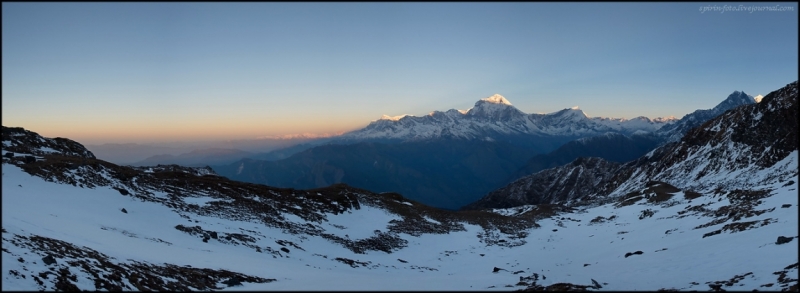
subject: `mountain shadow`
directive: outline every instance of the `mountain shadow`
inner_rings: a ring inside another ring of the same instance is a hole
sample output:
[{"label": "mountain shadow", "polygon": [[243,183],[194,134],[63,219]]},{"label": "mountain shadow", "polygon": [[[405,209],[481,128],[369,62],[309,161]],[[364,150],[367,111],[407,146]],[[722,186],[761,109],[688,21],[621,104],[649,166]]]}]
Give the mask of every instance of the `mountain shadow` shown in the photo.
[{"label": "mountain shadow", "polygon": [[377,192],[396,192],[423,204],[452,210],[478,199],[484,194],[507,183],[507,178],[535,153],[531,150],[504,142],[441,139],[393,144],[366,142],[347,145],[331,144],[308,149],[283,160],[271,161],[244,159],[233,164],[213,167],[217,173],[230,179],[273,186],[305,189],[322,187],[340,183]]}]

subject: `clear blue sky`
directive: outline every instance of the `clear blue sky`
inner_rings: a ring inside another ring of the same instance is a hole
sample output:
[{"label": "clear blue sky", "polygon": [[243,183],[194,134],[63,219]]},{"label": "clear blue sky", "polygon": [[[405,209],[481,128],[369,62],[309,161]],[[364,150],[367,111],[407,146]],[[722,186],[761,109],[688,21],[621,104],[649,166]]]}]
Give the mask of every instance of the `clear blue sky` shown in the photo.
[{"label": "clear blue sky", "polygon": [[[296,133],[329,133],[357,129],[384,115],[423,115],[433,110],[467,109],[480,99],[499,92],[525,113],[547,113],[577,105],[592,117],[682,116],[694,110],[711,108],[735,90],[764,95],[798,79],[798,8],[796,3],[729,3],[327,3],[2,3],[2,124],[24,127],[46,136],[64,136],[86,143],[245,138]],[[705,5],[759,7],[778,5],[793,11],[700,11]]]}]

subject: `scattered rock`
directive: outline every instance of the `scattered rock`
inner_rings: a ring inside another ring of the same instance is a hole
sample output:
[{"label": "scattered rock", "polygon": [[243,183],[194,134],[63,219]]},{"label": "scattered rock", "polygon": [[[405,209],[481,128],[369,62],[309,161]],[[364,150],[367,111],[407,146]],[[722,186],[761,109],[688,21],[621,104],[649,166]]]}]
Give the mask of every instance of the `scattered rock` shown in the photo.
[{"label": "scattered rock", "polygon": [[398,262],[399,261],[402,263],[407,263],[407,261],[403,260],[398,258]]},{"label": "scattered rock", "polygon": [[43,258],[42,259],[45,264],[48,265],[52,264],[56,264],[57,262],[53,256],[49,254]]},{"label": "scattered rock", "polygon": [[210,234],[210,237],[214,239],[218,239],[218,235],[216,231],[210,231],[209,236]]},{"label": "scattered rock", "polygon": [[721,289],[722,285],[723,284],[708,284],[712,291],[723,291],[723,289]]},{"label": "scattered rock", "polygon": [[281,247],[281,248],[280,250],[285,252],[288,253],[291,251],[289,249],[285,247]]},{"label": "scattered rock", "polygon": [[625,258],[626,258],[633,255],[640,255],[644,253],[641,251],[637,251],[632,253],[630,252],[629,252],[625,254]]},{"label": "scattered rock", "polygon": [[123,209],[122,207],[121,212],[126,213],[128,213],[126,209],[124,207]]},{"label": "scattered rock", "polygon": [[779,236],[777,239],[776,244],[779,245],[791,242],[792,241],[794,237],[789,237]]},{"label": "scattered rock", "polygon": [[789,204],[784,204],[780,207],[785,208],[789,208],[793,205]]},{"label": "scattered rock", "polygon": [[225,284],[229,287],[236,286],[240,286],[242,285],[241,281],[243,280],[237,276],[235,276],[221,283]]},{"label": "scattered rock", "polygon": [[551,230],[554,232],[555,232],[559,231],[556,229]]},{"label": "scattered rock", "polygon": [[486,255],[484,254],[478,254],[482,257]]},{"label": "scattered rock", "polygon": [[655,213],[656,211],[649,209],[644,209],[646,210],[642,210],[640,216],[639,214],[639,219],[641,220],[645,218],[652,217]]},{"label": "scattered rock", "polygon": [[117,190],[121,193],[120,194],[124,195],[128,195],[130,194],[126,189],[120,188]]},{"label": "scattered rock", "polygon": [[583,266],[585,267],[591,265],[589,264],[584,264]]},{"label": "scattered rock", "polygon": [[500,271],[501,270],[506,270],[501,268],[495,267],[493,269],[493,273],[496,273]]},{"label": "scattered rock", "polygon": [[595,289],[601,289],[602,287],[596,280],[592,279],[591,280],[593,284]]},{"label": "scattered rock", "polygon": [[[334,259],[334,260],[347,264],[354,268],[356,268],[360,266],[366,267],[372,262],[365,262],[344,258],[338,257]],[[414,266],[412,266],[412,269],[414,269]]]}]

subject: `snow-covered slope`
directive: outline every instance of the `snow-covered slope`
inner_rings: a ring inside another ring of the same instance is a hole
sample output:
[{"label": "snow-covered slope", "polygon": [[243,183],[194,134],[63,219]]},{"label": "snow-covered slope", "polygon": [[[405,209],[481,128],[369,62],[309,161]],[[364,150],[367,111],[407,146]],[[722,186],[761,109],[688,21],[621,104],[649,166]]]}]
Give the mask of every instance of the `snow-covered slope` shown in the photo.
[{"label": "snow-covered slope", "polygon": [[426,139],[443,137],[452,138],[475,139],[495,138],[500,135],[528,135],[581,137],[610,132],[617,132],[631,134],[637,131],[654,131],[671,122],[673,119],[660,119],[654,120],[644,117],[637,117],[632,119],[616,118],[589,117],[581,110],[575,107],[548,114],[526,114],[517,109],[503,96],[496,94],[476,102],[473,108],[466,110],[433,111],[428,115],[420,117],[409,115],[391,117],[385,115],[380,119],[372,122],[365,128],[343,134],[339,139],[350,140],[381,139],[408,140]]},{"label": "snow-covered slope", "polygon": [[[797,184],[764,186],[770,189],[741,221],[718,222],[727,218],[735,196],[705,195],[695,198],[678,191],[664,203],[640,202],[628,205],[609,204],[590,209],[566,212],[536,221],[539,226],[524,226],[511,235],[401,200],[373,201],[369,195],[342,190],[359,207],[343,208],[341,199],[329,211],[304,213],[280,202],[291,203],[289,194],[310,199],[318,192],[283,190],[288,196],[272,198],[262,195],[235,197],[202,188],[189,192],[156,192],[125,197],[112,187],[121,183],[108,176],[111,185],[86,188],[48,181],[24,172],[22,167],[7,162],[3,164],[2,263],[2,290],[105,289],[141,290],[154,289],[189,290],[497,290],[549,288],[581,288],[607,290],[648,290],[667,289],[706,290],[715,285],[730,290],[764,290],[797,288]],[[242,201],[276,207],[235,217],[225,216]],[[549,214],[547,207],[528,207],[518,218]],[[270,212],[281,221],[271,224],[258,220],[258,214]],[[787,244],[775,244],[780,235],[791,241]],[[515,209],[495,211],[499,214],[515,214]],[[393,233],[399,221],[405,232]],[[413,214],[402,213],[402,207],[415,210]]]}]

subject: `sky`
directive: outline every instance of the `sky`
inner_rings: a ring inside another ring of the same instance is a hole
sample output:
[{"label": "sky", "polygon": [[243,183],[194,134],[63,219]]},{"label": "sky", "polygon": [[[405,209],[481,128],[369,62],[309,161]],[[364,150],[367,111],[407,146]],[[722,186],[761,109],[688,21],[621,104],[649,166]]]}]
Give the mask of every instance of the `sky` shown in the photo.
[{"label": "sky", "polygon": [[107,143],[242,139],[303,133],[336,133],[358,129],[385,115],[424,115],[434,110],[469,109],[477,100],[499,93],[525,113],[549,113],[577,105],[591,117],[680,117],[695,110],[712,108],[735,90],[762,96],[798,79],[798,6],[792,3],[317,3],[3,3],[2,8],[2,125],[26,128],[47,137],[67,137],[86,144]]}]

